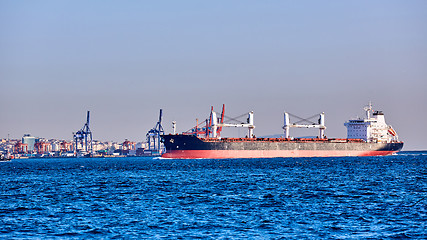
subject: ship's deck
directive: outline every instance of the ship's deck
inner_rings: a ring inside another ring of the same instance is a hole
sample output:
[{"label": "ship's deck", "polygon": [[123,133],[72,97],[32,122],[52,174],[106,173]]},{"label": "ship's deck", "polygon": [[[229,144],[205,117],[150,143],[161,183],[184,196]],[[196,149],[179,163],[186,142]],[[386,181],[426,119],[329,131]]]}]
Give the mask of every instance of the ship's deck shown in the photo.
[{"label": "ship's deck", "polygon": [[335,138],[331,139],[309,138],[198,138],[201,140],[205,142],[261,142],[313,142],[344,142],[342,143],[349,142],[365,142],[364,140],[360,139],[345,139]]}]

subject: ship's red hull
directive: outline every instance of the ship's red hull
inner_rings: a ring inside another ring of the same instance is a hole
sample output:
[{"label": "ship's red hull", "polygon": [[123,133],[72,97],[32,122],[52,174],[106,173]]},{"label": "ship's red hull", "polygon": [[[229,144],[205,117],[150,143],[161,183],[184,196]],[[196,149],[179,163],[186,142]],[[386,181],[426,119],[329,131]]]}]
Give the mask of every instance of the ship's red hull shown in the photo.
[{"label": "ship's red hull", "polygon": [[223,158],[267,158],[290,157],[332,157],[355,156],[383,156],[392,154],[399,151],[363,151],[349,150],[345,151],[341,150],[171,150],[161,156],[167,158],[193,159],[194,158],[212,158],[216,159]]}]

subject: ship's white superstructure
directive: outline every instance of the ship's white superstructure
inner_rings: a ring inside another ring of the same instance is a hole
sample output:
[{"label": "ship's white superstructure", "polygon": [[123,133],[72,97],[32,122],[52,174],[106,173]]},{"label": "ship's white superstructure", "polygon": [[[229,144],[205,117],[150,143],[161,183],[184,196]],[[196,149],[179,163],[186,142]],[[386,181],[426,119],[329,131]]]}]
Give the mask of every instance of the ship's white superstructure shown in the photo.
[{"label": "ship's white superstructure", "polygon": [[384,114],[380,111],[373,111],[371,103],[363,109],[366,111],[366,119],[360,119],[350,120],[344,124],[347,128],[347,139],[362,139],[367,142],[390,142],[399,140],[397,134],[391,126],[386,124]]}]

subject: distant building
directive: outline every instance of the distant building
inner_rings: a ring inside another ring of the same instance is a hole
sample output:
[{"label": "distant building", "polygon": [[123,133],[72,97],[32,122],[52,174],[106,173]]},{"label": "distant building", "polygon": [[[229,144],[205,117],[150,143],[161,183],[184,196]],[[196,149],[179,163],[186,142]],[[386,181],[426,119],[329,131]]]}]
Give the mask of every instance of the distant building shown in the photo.
[{"label": "distant building", "polygon": [[147,143],[142,142],[138,142],[137,144],[136,142],[136,148],[138,149],[139,148],[146,149],[147,147]]},{"label": "distant building", "polygon": [[27,144],[28,148],[27,150],[31,152],[32,151],[34,151],[34,147],[36,140],[37,139],[29,134],[25,134],[22,138],[22,144]]},{"label": "distant building", "polygon": [[59,141],[53,141],[51,144],[51,148],[53,152],[59,152],[61,150],[61,146]]},{"label": "distant building", "polygon": [[14,146],[14,153],[28,153],[28,144],[24,144],[20,142],[17,142]]},{"label": "distant building", "polygon": [[34,147],[37,153],[42,154],[44,154],[52,151],[52,147],[50,143],[45,141],[37,141],[34,145]]}]

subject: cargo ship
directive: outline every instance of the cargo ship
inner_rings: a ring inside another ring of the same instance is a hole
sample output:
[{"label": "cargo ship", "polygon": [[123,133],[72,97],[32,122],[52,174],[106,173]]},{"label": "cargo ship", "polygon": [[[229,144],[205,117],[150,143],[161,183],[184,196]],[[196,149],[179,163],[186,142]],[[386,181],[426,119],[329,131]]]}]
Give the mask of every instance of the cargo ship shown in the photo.
[{"label": "cargo ship", "polygon": [[[366,118],[357,118],[343,123],[347,128],[347,138],[326,138],[325,133],[325,113],[315,115],[319,117],[317,122],[310,122],[306,119],[297,117],[301,121],[290,123],[290,113],[284,112],[283,136],[276,138],[257,138],[254,134],[254,112],[248,112],[246,123],[224,123],[224,106],[220,117],[211,107],[210,118],[206,120],[206,127],[199,127],[198,122],[195,127],[186,132],[179,134],[175,134],[175,121],[174,123],[174,134],[162,135],[163,143],[167,152],[161,154],[163,158],[189,159],[194,158],[254,158],[319,157],[364,156],[380,156],[389,155],[400,151],[403,147],[403,142],[399,141],[397,133],[391,126],[386,124],[384,115],[382,111],[373,111],[371,103],[363,109],[366,111]],[[222,138],[220,134],[223,127],[243,127],[248,129],[248,135],[244,138]],[[319,128],[319,136],[311,138],[295,138],[289,136],[290,128]],[[307,125],[302,123],[309,122]]]}]

